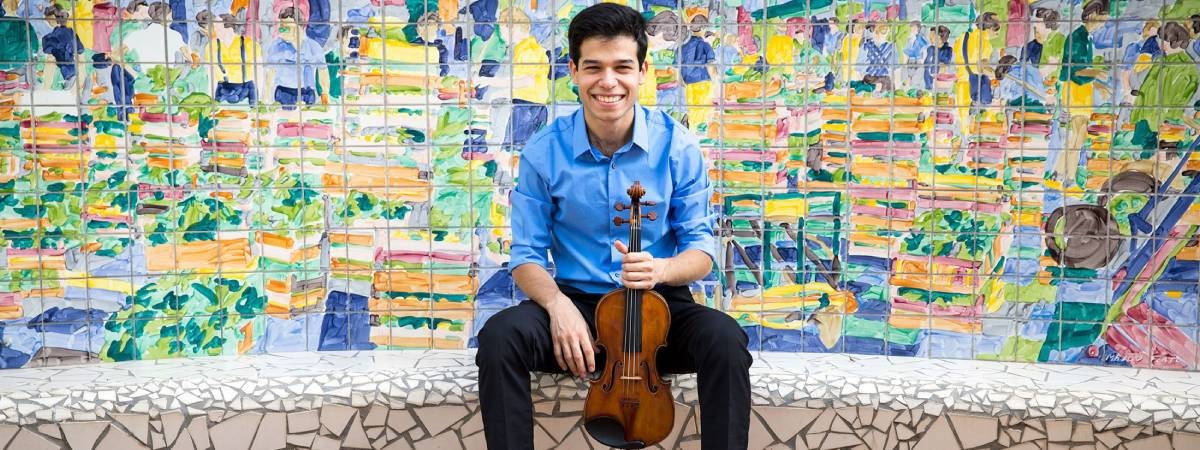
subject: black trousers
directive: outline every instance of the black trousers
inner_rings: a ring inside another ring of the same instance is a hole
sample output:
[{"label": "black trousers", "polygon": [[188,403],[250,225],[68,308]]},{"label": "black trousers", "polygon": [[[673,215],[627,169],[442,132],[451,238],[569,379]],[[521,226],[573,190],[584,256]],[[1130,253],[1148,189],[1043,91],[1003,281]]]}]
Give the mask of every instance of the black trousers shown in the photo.
[{"label": "black trousers", "polygon": [[[659,353],[659,370],[664,374],[697,373],[701,416],[702,449],[743,449],[747,447],[750,408],[749,368],[753,358],[747,350],[748,337],[735,320],[726,314],[693,301],[687,287],[659,286],[656,290],[667,300],[671,321],[666,348]],[[525,301],[499,312],[489,319],[479,333],[476,361],[479,369],[479,396],[486,441],[490,450],[533,448],[533,416],[530,371],[564,373],[554,357],[548,312],[533,301]],[[559,285],[564,293],[572,299],[595,336],[594,319],[596,305],[602,295],[587,294]],[[596,363],[597,370],[602,367],[604,355],[599,354]]]}]

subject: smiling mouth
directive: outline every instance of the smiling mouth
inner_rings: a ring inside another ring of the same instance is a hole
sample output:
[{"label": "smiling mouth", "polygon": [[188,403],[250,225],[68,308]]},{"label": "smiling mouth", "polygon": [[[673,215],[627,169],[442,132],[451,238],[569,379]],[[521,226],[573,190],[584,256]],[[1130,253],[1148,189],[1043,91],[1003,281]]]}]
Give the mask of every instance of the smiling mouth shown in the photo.
[{"label": "smiling mouth", "polygon": [[598,102],[606,104],[614,104],[618,103],[625,98],[625,95],[592,95]]}]

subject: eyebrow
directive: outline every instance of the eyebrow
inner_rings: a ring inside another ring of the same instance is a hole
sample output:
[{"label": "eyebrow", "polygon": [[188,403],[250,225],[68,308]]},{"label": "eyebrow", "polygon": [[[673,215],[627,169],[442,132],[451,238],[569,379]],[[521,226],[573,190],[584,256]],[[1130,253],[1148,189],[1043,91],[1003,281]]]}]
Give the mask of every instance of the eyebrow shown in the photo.
[{"label": "eyebrow", "polygon": [[[594,64],[602,64],[603,62],[598,60],[590,59],[584,59],[581,61],[581,65]],[[635,61],[632,59],[622,59],[614,62],[618,65],[625,64],[633,64]]]}]

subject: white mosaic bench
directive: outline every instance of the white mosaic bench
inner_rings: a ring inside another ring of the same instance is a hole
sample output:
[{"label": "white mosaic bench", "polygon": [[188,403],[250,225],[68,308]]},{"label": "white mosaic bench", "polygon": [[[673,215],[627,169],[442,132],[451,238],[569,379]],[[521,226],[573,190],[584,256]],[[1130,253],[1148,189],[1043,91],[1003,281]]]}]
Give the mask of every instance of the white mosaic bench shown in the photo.
[{"label": "white mosaic bench", "polygon": [[[167,448],[182,449],[373,448],[377,449],[484,448],[476,391],[476,372],[471,351],[375,351],[296,353],[235,357],[183,359],[6,370],[0,378],[0,448],[27,450],[67,448],[106,449]],[[866,448],[870,449],[1057,448],[1200,449],[1200,379],[1194,373],[1114,368],[766,352],[758,354],[752,372],[754,411],[751,422],[751,448]],[[539,375],[533,379],[537,448],[595,449],[578,420],[587,386],[566,376]],[[676,377],[676,425],[664,448],[699,448],[695,380],[692,376]]]}]

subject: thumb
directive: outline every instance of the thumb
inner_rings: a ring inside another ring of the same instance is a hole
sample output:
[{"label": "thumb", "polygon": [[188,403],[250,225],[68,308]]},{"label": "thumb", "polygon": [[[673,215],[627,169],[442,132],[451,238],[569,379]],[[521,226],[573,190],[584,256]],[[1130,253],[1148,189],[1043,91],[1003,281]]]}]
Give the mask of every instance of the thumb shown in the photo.
[{"label": "thumb", "polygon": [[614,241],[614,243],[615,248],[620,252],[620,253],[625,254],[628,252],[628,248],[619,240]]}]

